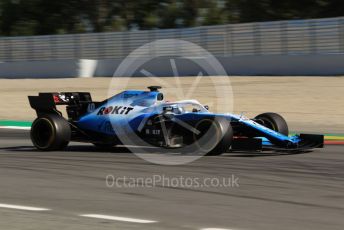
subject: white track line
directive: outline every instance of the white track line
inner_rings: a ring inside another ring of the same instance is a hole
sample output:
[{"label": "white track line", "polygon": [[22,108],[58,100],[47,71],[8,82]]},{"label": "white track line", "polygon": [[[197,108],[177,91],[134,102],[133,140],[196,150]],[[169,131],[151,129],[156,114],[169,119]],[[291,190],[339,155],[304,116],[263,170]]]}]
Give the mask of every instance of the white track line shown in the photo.
[{"label": "white track line", "polygon": [[113,216],[106,215],[94,214],[83,214],[78,216],[85,217],[94,218],[110,220],[119,221],[127,222],[138,223],[155,223],[158,221],[149,220],[139,219],[127,217]]},{"label": "white track line", "polygon": [[203,228],[199,230],[232,230],[234,229],[230,229],[218,228]]},{"label": "white track line", "polygon": [[0,204],[0,208],[16,209],[18,210],[35,211],[48,211],[52,209],[48,209],[39,207],[23,206],[17,205],[4,204]]},{"label": "white track line", "polygon": [[31,128],[32,127],[27,127],[13,126],[0,126],[0,129],[11,129],[26,130],[30,130]]}]

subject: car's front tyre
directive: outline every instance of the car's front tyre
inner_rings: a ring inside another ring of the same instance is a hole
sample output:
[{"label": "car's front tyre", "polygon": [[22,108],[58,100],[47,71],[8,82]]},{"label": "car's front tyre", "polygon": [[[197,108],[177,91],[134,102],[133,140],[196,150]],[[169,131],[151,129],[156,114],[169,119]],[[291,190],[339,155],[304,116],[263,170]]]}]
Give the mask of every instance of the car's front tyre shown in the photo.
[{"label": "car's front tyre", "polygon": [[289,129],[287,123],[284,118],[280,115],[276,113],[267,112],[269,113],[264,113],[259,115],[255,117],[255,120],[259,123],[260,123],[264,126],[275,131],[287,136],[289,135]]},{"label": "car's front tyre", "polygon": [[205,156],[206,155],[211,156],[220,155],[229,150],[232,143],[233,137],[233,131],[229,121],[224,118],[218,118],[210,119],[206,118],[201,120],[195,125],[195,129],[200,133],[196,134],[193,134],[194,139],[195,143],[199,149],[199,151],[206,152]]}]

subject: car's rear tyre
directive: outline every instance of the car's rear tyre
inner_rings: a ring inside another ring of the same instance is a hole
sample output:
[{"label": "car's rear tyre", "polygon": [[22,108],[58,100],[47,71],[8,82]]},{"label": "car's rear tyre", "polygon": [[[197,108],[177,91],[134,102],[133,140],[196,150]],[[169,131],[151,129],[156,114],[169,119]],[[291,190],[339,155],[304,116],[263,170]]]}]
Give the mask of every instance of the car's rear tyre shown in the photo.
[{"label": "car's rear tyre", "polygon": [[71,129],[69,123],[62,117],[58,115],[54,114],[46,114],[39,117],[34,121],[32,125],[30,134],[32,142],[37,149],[44,151],[62,150],[67,146],[71,138]]},{"label": "car's rear tyre", "polygon": [[233,138],[233,131],[229,121],[223,118],[217,118],[211,119],[207,118],[201,120],[196,124],[194,128],[199,131],[199,134],[192,134],[196,145],[200,149],[198,150],[204,152],[209,156],[220,155],[225,152],[230,148]]},{"label": "car's rear tyre", "polygon": [[278,132],[284,135],[289,135],[289,131],[287,123],[284,118],[280,115],[276,113],[272,113],[268,112],[270,113],[264,113],[259,115],[255,117],[255,121],[256,120],[263,125],[268,128]]}]

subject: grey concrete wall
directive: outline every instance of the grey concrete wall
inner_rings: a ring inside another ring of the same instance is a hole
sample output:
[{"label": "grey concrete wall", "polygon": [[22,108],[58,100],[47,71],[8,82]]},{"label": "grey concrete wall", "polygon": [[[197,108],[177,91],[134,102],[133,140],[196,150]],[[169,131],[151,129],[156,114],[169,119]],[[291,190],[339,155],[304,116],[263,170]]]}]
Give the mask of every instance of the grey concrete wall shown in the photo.
[{"label": "grey concrete wall", "polygon": [[78,61],[74,60],[56,60],[54,61],[30,61],[6,62],[0,63],[0,77],[3,78],[54,78],[73,77],[78,76]]},{"label": "grey concrete wall", "polygon": [[[248,56],[222,57],[216,57],[223,66],[229,75],[285,75],[289,76],[306,75],[315,75],[319,76],[334,75],[344,75],[344,54],[326,54],[322,55],[282,55]],[[107,59],[105,60],[67,60],[45,61],[21,62],[7,62],[0,63],[0,78],[51,78],[74,77],[112,77],[115,71],[122,61],[118,59]],[[137,76],[143,76],[139,69],[143,68],[157,76],[172,76],[173,74],[168,57],[149,60],[132,75]],[[201,67],[194,63],[191,58],[175,58],[178,71],[180,76],[193,76],[198,74]]]},{"label": "grey concrete wall", "polygon": [[247,56],[218,58],[228,73],[234,75],[285,75],[289,76],[306,75],[322,76],[331,75],[344,75],[344,54],[326,54],[322,55],[282,55],[260,56]]}]

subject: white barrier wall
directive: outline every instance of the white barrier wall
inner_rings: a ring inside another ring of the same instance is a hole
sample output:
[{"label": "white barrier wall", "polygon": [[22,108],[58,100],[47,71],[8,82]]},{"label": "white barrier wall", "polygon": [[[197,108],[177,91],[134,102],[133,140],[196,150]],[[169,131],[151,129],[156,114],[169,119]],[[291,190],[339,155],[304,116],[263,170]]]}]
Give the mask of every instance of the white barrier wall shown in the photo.
[{"label": "white barrier wall", "polygon": [[[229,75],[285,75],[289,76],[298,75],[316,75],[320,76],[333,75],[344,75],[344,54],[330,54],[328,55],[277,55],[249,56],[217,57]],[[92,60],[81,59],[81,60],[31,61],[0,63],[0,78],[53,78],[76,77],[111,77],[122,60],[118,59]],[[151,60],[143,67],[158,76],[173,76],[170,65],[167,57]],[[193,63],[191,59],[179,58],[175,58],[178,70],[180,76],[188,76],[197,75],[200,70],[199,66]],[[138,70],[133,76],[143,76]]]}]

